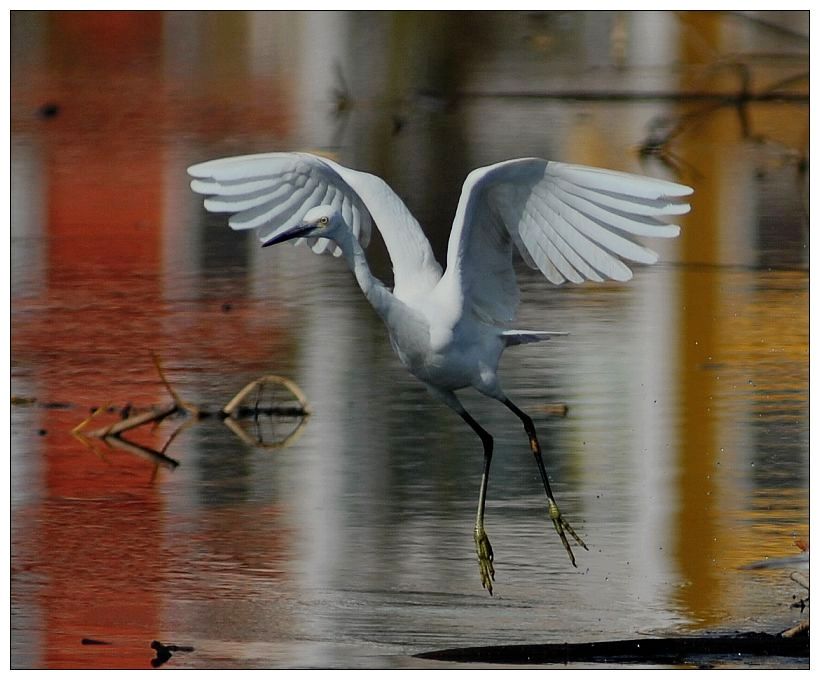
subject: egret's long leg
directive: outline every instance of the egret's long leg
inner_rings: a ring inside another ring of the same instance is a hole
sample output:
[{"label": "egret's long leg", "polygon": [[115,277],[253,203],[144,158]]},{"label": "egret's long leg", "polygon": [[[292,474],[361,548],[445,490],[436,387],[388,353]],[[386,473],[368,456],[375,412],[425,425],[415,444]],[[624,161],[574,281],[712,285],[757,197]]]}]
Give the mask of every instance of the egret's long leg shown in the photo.
[{"label": "egret's long leg", "polygon": [[481,438],[484,450],[484,464],[479,495],[474,536],[482,584],[492,596],[493,589],[492,584],[494,579],[493,550],[484,528],[484,517],[485,505],[493,447],[493,438],[487,431],[483,429],[462,406],[457,412]]},{"label": "egret's long leg", "polygon": [[493,450],[493,438],[465,409],[455,394],[451,391],[441,389],[426,383],[427,389],[431,394],[445,403],[461,417],[481,439],[484,451],[484,463],[479,496],[474,533],[474,537],[482,584],[492,596],[494,575],[493,558],[493,550],[484,528],[484,516],[490,468]]},{"label": "egret's long leg", "polygon": [[533,421],[529,416],[508,399],[504,398],[501,402],[519,417],[529,438],[530,446],[540,473],[547,498],[549,514],[573,565],[577,566],[575,558],[566,535],[567,532],[582,548],[589,550],[584,542],[576,533],[570,525],[563,517],[553,496],[544,463],[540,445],[538,441]]}]

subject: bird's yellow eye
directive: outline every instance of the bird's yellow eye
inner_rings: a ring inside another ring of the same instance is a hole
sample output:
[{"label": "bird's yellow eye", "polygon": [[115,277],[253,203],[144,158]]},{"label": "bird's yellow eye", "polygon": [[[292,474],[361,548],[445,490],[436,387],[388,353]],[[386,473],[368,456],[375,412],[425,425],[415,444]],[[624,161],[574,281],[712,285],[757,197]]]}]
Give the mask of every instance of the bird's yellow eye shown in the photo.
[{"label": "bird's yellow eye", "polygon": [[328,225],[329,221],[328,217],[324,216],[318,220],[318,225],[322,227],[324,227]]}]

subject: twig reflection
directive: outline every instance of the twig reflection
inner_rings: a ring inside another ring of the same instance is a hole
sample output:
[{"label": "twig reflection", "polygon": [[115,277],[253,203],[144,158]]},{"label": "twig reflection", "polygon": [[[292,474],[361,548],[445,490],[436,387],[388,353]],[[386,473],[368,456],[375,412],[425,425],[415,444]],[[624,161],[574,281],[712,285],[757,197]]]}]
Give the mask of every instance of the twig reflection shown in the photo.
[{"label": "twig reflection", "polygon": [[[167,449],[178,435],[196,422],[211,417],[219,418],[244,444],[258,448],[275,449],[287,447],[298,439],[307,423],[310,411],[306,396],[292,380],[276,375],[265,375],[250,382],[237,392],[220,410],[213,412],[185,402],[167,380],[158,357],[152,356],[161,381],[174,401],[166,406],[157,406],[135,413],[133,408],[120,409],[121,420],[87,432],[85,428],[102,413],[111,412],[111,407],[107,404],[96,409],[72,430],[72,434],[84,445],[105,460],[105,455],[95,442],[103,442],[110,448],[117,449],[146,459],[153,463],[152,481],[160,468],[175,469],[181,463],[165,454]],[[155,428],[171,416],[194,416],[185,420],[174,430],[160,449],[126,439],[124,434],[148,424]],[[271,418],[284,416],[296,419],[296,425],[283,437],[264,437],[260,419],[263,415]],[[261,401],[266,388],[270,394],[271,404],[274,398],[272,387],[285,389],[299,405],[293,406],[264,406]],[[241,422],[252,419],[257,435],[253,437]],[[244,404],[254,392],[253,406]]]}]

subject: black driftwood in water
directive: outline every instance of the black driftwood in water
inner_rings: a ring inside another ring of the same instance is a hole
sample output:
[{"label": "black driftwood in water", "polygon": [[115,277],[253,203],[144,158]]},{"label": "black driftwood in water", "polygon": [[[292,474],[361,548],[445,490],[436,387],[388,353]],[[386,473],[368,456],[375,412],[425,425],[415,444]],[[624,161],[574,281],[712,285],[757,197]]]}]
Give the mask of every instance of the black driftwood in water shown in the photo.
[{"label": "black driftwood in water", "polygon": [[666,664],[696,662],[707,656],[730,656],[734,658],[768,656],[809,657],[809,638],[807,634],[790,637],[761,633],[745,633],[732,635],[665,638],[652,638],[584,643],[574,643],[511,645],[457,648],[426,652],[415,655],[419,658],[467,663],[534,664],[581,662],[612,663],[661,663]]}]

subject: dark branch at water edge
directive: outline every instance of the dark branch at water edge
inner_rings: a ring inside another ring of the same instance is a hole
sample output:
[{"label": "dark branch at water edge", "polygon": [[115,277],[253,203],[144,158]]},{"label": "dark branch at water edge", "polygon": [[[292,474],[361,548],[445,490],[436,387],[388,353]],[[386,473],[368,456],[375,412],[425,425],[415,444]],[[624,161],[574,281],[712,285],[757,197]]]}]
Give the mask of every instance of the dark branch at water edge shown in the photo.
[{"label": "dark branch at water edge", "polygon": [[656,663],[660,664],[699,663],[705,661],[703,657],[730,656],[734,660],[744,657],[776,656],[809,659],[809,637],[807,628],[795,635],[758,633],[748,633],[719,636],[653,638],[583,643],[568,643],[533,645],[513,645],[459,648],[419,653],[416,658],[466,663],[539,664],[582,662],[609,663]]}]

